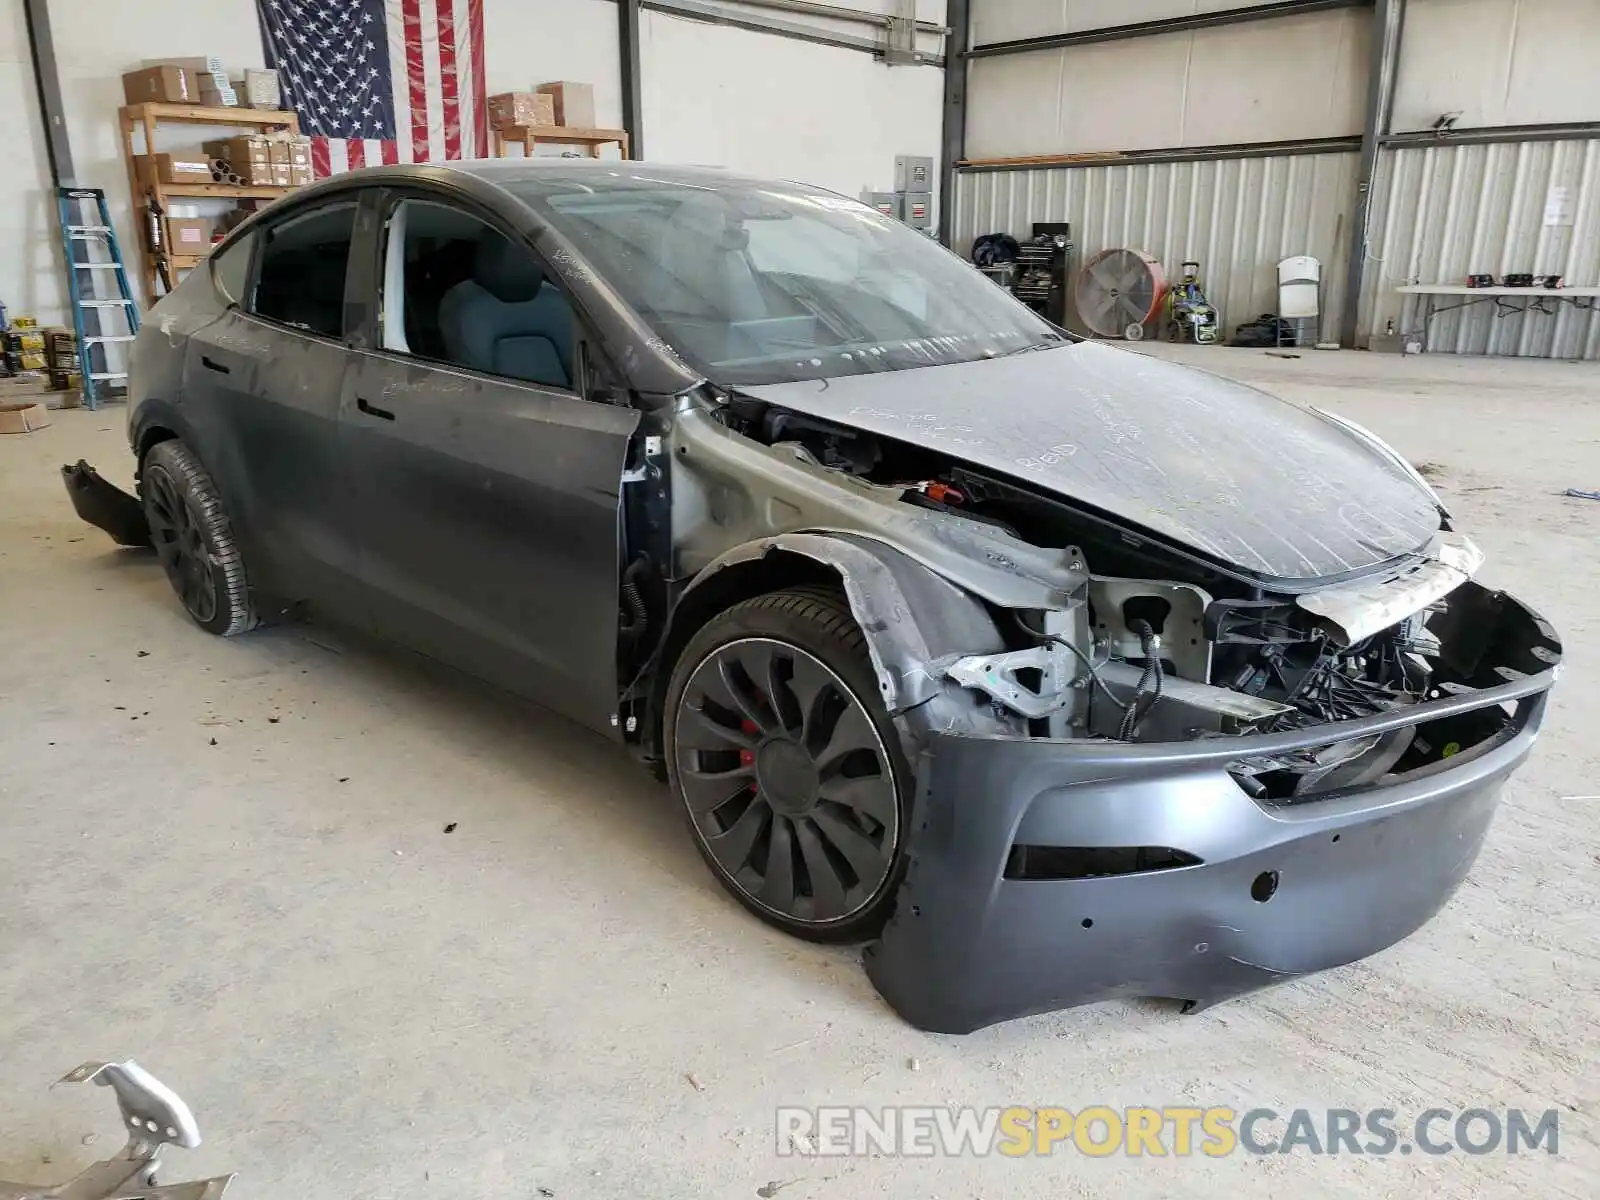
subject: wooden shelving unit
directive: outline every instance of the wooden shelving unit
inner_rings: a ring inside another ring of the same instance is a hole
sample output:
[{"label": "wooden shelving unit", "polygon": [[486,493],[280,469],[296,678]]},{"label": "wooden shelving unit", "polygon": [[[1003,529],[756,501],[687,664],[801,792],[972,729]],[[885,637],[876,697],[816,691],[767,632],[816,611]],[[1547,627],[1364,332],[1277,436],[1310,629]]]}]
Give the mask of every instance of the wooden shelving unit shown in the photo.
[{"label": "wooden shelving unit", "polygon": [[[120,107],[119,116],[125,163],[134,208],[143,268],[139,273],[149,300],[155,299],[158,277],[157,258],[148,245],[145,227],[147,202],[152,198],[162,210],[162,243],[172,246],[165,215],[170,198],[277,199],[294,189],[287,187],[186,183],[164,183],[154,177],[145,184],[138,179],[135,164],[134,132],[142,133],[143,153],[154,153],[156,129],[165,125],[187,125],[222,126],[249,130],[299,132],[298,115],[291,111],[274,111],[155,102]],[[168,266],[174,272],[191,269],[205,259],[203,255],[167,254]]]},{"label": "wooden shelving unit", "polygon": [[598,158],[600,146],[613,143],[619,146],[622,160],[630,157],[628,134],[622,129],[540,126],[508,126],[491,130],[495,157],[506,157],[506,145],[514,143],[522,146],[525,155],[532,155],[537,144],[575,145],[585,147],[589,157]]},{"label": "wooden shelving unit", "polygon": [[165,195],[177,197],[251,199],[276,198],[291,191],[293,187],[284,187],[256,185],[197,184],[170,183],[162,185]]}]

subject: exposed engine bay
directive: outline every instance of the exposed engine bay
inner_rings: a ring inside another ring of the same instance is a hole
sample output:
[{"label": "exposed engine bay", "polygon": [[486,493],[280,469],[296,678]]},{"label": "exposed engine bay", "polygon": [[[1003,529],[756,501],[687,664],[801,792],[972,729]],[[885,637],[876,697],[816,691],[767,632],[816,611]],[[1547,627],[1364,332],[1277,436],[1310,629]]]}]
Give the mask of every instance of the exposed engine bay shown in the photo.
[{"label": "exposed engine bay", "polygon": [[[903,442],[771,407],[735,408],[727,422],[766,445],[790,447],[809,463],[897,493],[906,504],[974,522],[1033,546],[1060,549],[1086,581],[1057,608],[992,612],[1008,643],[1005,652],[969,655],[944,665],[945,675],[992,705],[994,713],[1033,737],[1169,742],[1308,729],[1371,717],[1469,686],[1478,654],[1447,653],[1439,631],[1483,627],[1490,594],[1467,582],[1482,560],[1472,542],[1444,527],[1427,551],[1378,571],[1289,594],[1198,555],[1128,535],[1117,522],[1011,480]],[[1465,733],[1410,728],[1334,742],[1311,751],[1239,762],[1232,773],[1242,788],[1257,799],[1282,802],[1368,782],[1459,752]],[[1478,741],[1494,732],[1492,719],[1477,727]]]}]

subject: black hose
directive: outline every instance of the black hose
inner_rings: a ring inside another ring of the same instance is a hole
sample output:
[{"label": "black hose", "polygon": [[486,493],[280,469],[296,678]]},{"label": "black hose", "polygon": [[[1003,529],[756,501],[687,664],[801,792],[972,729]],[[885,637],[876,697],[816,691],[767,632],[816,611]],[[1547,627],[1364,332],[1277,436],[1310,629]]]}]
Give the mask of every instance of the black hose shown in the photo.
[{"label": "black hose", "polygon": [[1146,666],[1138,682],[1133,699],[1126,709],[1119,731],[1119,738],[1124,741],[1133,741],[1141,723],[1159,700],[1162,690],[1163,670],[1159,653],[1159,642],[1153,629],[1147,621],[1140,619],[1129,622],[1129,629],[1138,635]]},{"label": "black hose", "polygon": [[631,617],[620,626],[620,632],[625,638],[634,639],[642,635],[648,626],[648,611],[637,584],[637,576],[648,566],[648,558],[642,555],[630,564],[623,574],[620,589],[622,599]]}]

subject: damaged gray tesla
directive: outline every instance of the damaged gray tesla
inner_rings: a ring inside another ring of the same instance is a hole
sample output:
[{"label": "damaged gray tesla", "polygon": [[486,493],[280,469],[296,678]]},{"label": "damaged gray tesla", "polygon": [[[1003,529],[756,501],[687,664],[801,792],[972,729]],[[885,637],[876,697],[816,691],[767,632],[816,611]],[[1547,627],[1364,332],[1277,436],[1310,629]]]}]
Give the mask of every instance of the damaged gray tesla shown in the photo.
[{"label": "damaged gray tesla", "polygon": [[[1204,373],[1064,336],[938,245],[851,199],[708,169],[518,160],[355,172],[302,190],[240,227],[150,315],[134,349],[130,434],[148,531],[181,602],[204,630],[233,635],[302,605],[354,623],[545,704],[621,742],[662,773],[713,876],[758,918],[806,939],[867,942],[865,968],[886,1001],[917,1026],[948,1032],[1114,996],[1167,997],[1192,1008],[1371,954],[1413,932],[1447,901],[1474,861],[1507,778],[1531,750],[1561,658],[1557,635],[1533,610],[1472,579],[1482,557],[1406,461],[1365,429]],[[129,513],[102,512],[82,470],[68,480],[86,516],[125,529]]]}]

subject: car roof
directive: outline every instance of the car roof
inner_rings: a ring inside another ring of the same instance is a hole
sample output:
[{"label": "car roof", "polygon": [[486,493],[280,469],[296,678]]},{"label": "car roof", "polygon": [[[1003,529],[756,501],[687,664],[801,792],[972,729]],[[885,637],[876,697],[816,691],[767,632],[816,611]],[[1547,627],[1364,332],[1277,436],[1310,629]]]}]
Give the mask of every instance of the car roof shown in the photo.
[{"label": "car roof", "polygon": [[578,190],[632,189],[650,184],[712,190],[732,186],[814,196],[833,195],[827,190],[800,183],[752,176],[713,166],[653,163],[640,161],[583,159],[548,156],[462,160],[439,163],[385,166],[349,171],[319,182],[315,190],[325,193],[363,184],[402,182],[407,179],[438,181],[453,174],[469,176],[490,184],[549,195]]}]

